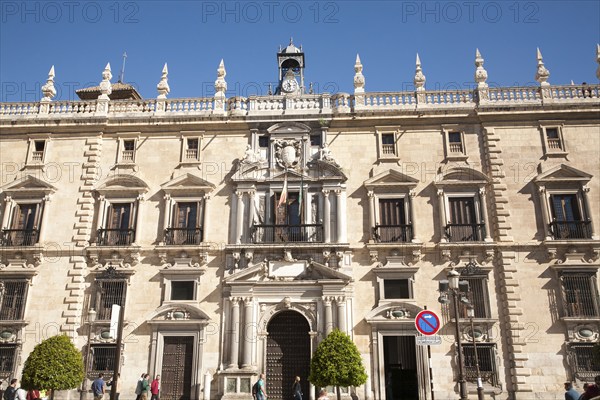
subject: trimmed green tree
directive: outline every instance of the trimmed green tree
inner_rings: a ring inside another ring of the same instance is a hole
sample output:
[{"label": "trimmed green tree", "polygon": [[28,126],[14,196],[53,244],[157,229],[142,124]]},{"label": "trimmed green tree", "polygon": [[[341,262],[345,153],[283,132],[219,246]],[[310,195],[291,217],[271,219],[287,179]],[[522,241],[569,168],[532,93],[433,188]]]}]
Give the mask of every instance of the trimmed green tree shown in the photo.
[{"label": "trimmed green tree", "polygon": [[318,346],[311,359],[309,381],[318,387],[323,387],[332,386],[336,387],[337,400],[341,399],[340,387],[359,386],[365,383],[367,379],[367,375],[364,368],[360,354],[356,346],[348,335],[336,329],[331,332]]},{"label": "trimmed green tree", "polygon": [[23,372],[21,383],[24,389],[52,389],[52,397],[53,399],[55,390],[68,390],[77,388],[82,382],[84,377],[84,366],[81,353],[77,350],[69,338],[65,335],[58,335],[49,338],[43,341],[34,348],[25,362]]}]

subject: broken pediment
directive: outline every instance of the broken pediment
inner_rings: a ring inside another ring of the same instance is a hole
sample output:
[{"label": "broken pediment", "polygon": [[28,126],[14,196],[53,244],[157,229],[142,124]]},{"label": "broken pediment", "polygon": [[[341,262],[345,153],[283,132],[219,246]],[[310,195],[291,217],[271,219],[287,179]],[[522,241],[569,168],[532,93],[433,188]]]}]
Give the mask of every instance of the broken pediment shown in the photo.
[{"label": "broken pediment", "polygon": [[31,175],[27,175],[22,179],[16,179],[0,188],[0,193],[4,193],[8,196],[13,196],[26,197],[27,195],[34,196],[38,196],[52,194],[58,189],[50,184],[42,180]]},{"label": "broken pediment", "polygon": [[288,281],[307,280],[311,281],[322,280],[340,280],[346,282],[350,282],[354,279],[346,274],[316,262],[312,261],[290,259],[292,260],[285,260],[265,261],[237,271],[224,279],[225,283],[260,281]]},{"label": "broken pediment", "polygon": [[414,326],[414,320],[418,313],[423,310],[423,309],[413,304],[406,302],[393,301],[379,306],[370,311],[365,317],[365,320],[370,324],[376,324],[384,322],[390,323],[404,322],[409,323]]},{"label": "broken pediment", "polygon": [[377,188],[390,187],[413,187],[417,185],[419,181],[416,179],[399,171],[393,169],[389,169],[382,172],[365,181],[364,180],[364,185],[368,190],[372,190]]},{"label": "broken pediment", "polygon": [[564,164],[560,164],[551,168],[535,177],[534,181],[539,184],[545,184],[555,182],[565,183],[566,182],[579,182],[586,183],[594,176]]},{"label": "broken pediment", "polygon": [[215,188],[215,185],[195,175],[187,173],[174,178],[167,182],[161,185],[163,191],[168,194],[183,194],[188,193],[209,192]]},{"label": "broken pediment", "polygon": [[310,132],[311,128],[307,125],[302,123],[296,122],[284,122],[273,125],[267,129],[267,132],[272,135],[290,135],[305,134]]}]

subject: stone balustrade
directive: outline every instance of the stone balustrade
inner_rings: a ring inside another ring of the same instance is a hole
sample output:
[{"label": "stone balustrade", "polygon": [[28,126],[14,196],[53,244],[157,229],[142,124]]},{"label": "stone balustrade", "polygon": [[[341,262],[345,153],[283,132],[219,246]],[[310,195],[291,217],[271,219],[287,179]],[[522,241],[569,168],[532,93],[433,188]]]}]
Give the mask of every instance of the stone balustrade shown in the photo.
[{"label": "stone balustrade", "polygon": [[267,96],[233,97],[226,99],[224,113],[215,109],[215,98],[156,99],[105,101],[109,107],[99,107],[102,100],[94,101],[53,101],[0,103],[0,120],[28,119],[34,116],[39,118],[61,116],[73,118],[95,116],[161,116],[186,115],[209,116],[213,114],[235,116],[248,116],[302,114],[339,114],[367,112],[406,111],[422,109],[429,110],[451,108],[473,109],[500,106],[510,106],[514,107],[568,103],[595,104],[600,105],[600,85],[564,85],[566,86],[528,87],[508,87],[467,90],[416,91],[394,92],[370,92],[353,95],[348,93],[326,94],[310,94],[298,96],[271,95]]}]

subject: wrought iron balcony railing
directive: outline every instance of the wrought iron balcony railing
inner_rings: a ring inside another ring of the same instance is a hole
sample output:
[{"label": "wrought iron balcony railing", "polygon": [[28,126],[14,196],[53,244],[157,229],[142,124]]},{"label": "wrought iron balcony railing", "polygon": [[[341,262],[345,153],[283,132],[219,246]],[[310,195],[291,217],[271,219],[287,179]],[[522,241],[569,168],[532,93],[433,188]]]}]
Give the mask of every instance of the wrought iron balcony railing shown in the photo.
[{"label": "wrought iron balcony railing", "polygon": [[320,243],[324,241],[323,236],[323,225],[319,224],[304,224],[300,225],[254,225],[253,228],[251,239],[253,243],[262,243],[311,242]]},{"label": "wrought iron balcony railing", "polygon": [[97,246],[125,246],[130,245],[133,243],[135,236],[135,229],[98,229],[97,234]]},{"label": "wrought iron balcony railing", "polygon": [[382,243],[405,242],[410,242],[412,239],[412,225],[408,224],[401,224],[399,225],[376,225],[373,229],[373,236],[376,241]]},{"label": "wrought iron balcony railing", "polygon": [[33,246],[38,242],[39,238],[39,229],[3,229],[0,236],[0,245],[4,247],[15,246]]},{"label": "wrought iron balcony railing", "polygon": [[445,226],[445,234],[449,242],[476,242],[483,241],[485,237],[485,224],[453,224],[451,223]]},{"label": "wrought iron balcony railing", "polygon": [[165,231],[164,241],[166,245],[196,245],[202,243],[203,235],[202,228],[167,228]]},{"label": "wrought iron balcony railing", "polygon": [[554,221],[550,223],[550,231],[552,238],[556,240],[571,239],[591,239],[592,235],[591,228],[591,221]]}]

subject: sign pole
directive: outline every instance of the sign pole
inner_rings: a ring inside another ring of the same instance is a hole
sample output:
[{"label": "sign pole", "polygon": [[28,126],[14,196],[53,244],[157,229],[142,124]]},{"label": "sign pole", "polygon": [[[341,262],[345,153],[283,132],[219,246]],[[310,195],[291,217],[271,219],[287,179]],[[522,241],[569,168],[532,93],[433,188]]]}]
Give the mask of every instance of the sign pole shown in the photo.
[{"label": "sign pole", "polygon": [[[431,400],[434,400],[434,387],[433,374],[431,358],[431,347],[428,343],[427,348],[428,362],[429,374],[430,384],[431,396]],[[427,306],[425,305],[423,310],[427,310]]]},{"label": "sign pole", "polygon": [[[121,357],[121,349],[123,329],[124,317],[124,307],[117,306],[118,317],[117,334],[115,354],[114,361],[113,376],[110,395],[110,400],[117,400],[117,389],[120,371]],[[115,309],[113,304],[113,313]]]}]

